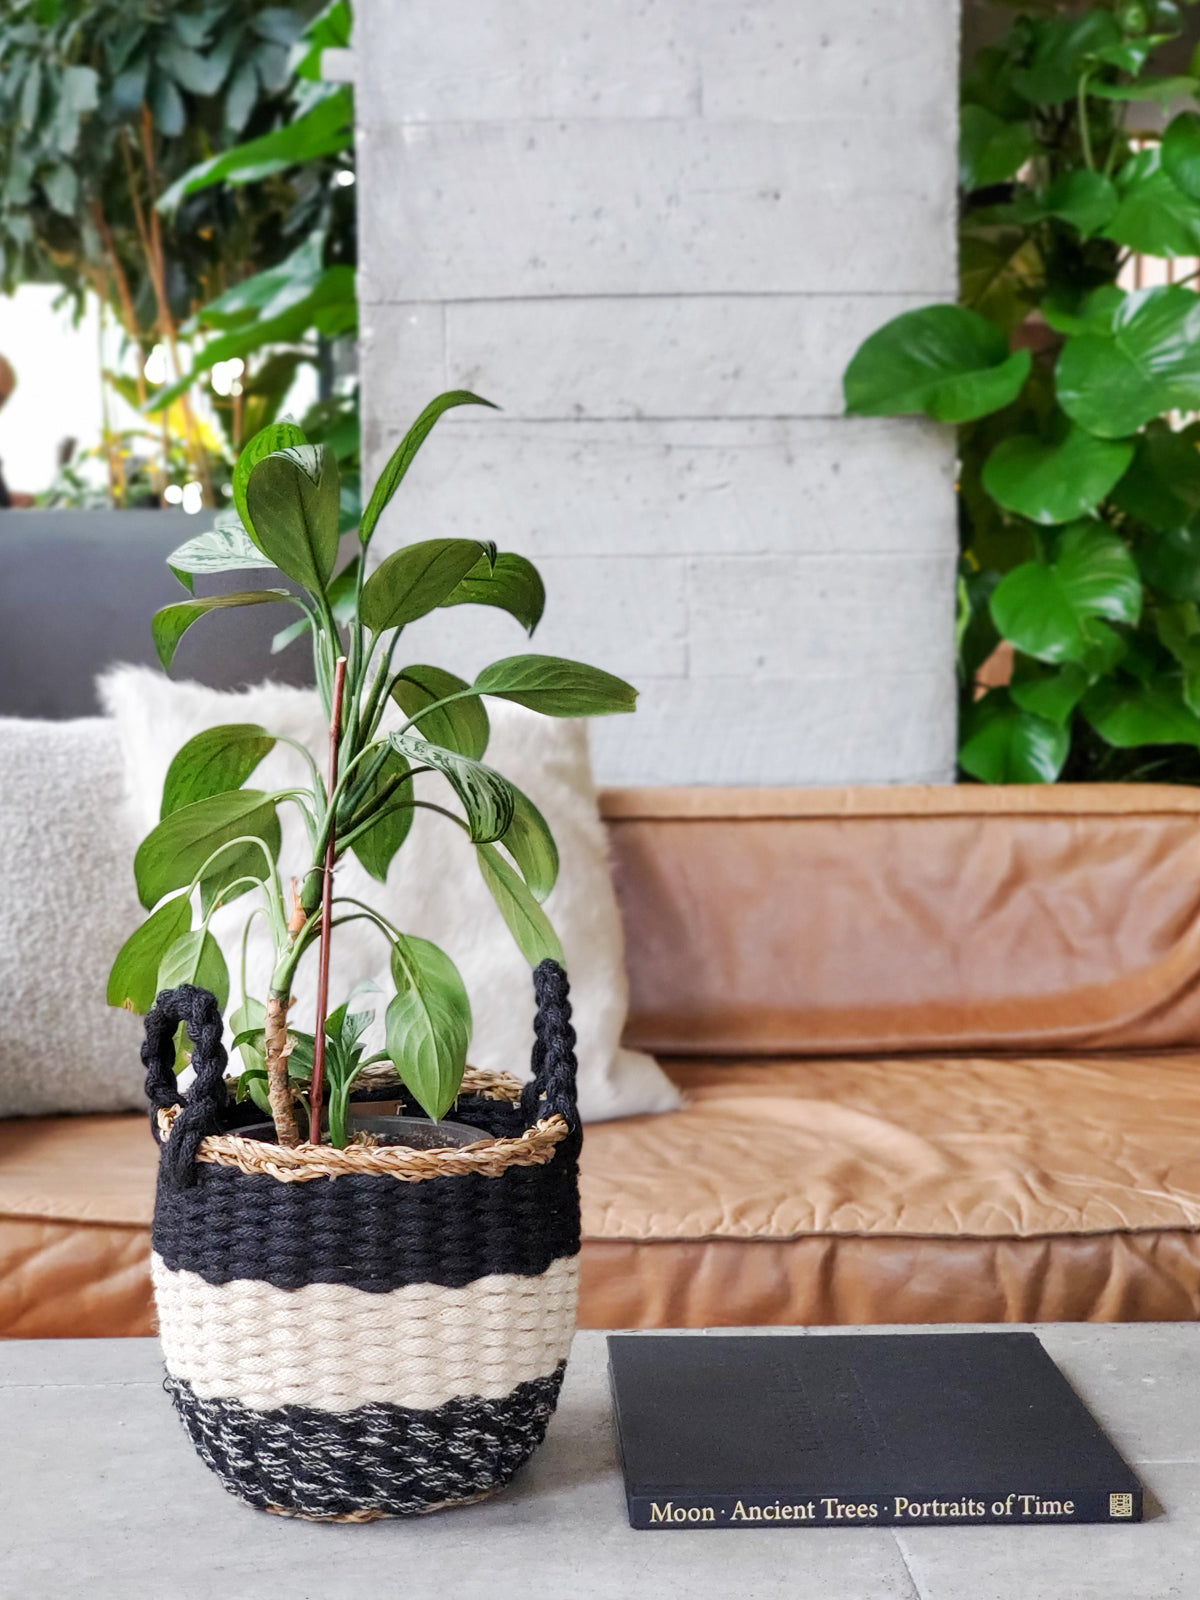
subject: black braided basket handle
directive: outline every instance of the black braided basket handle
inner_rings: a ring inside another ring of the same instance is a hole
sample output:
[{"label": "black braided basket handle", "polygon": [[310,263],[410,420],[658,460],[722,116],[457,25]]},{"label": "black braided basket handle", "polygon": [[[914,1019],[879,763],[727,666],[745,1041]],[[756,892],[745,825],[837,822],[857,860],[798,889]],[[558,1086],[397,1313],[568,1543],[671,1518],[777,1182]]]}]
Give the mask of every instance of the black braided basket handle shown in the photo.
[{"label": "black braided basket handle", "polygon": [[[145,1088],[151,1107],[151,1125],[155,1138],[162,1144],[157,1112],[171,1106],[181,1106],[162,1156],[164,1174],[180,1188],[195,1183],[195,1155],[203,1138],[219,1131],[229,1100],[224,1080],[228,1057],[222,1042],[223,1022],[216,997],[206,989],[187,984],[160,993],[146,1019],[141,1056],[146,1071]],[[179,1091],[175,1071],[175,1034],[180,1023],[185,1024],[193,1046],[192,1063],[196,1078],[186,1096]]]},{"label": "black braided basket handle", "polygon": [[556,962],[547,958],[532,973],[538,1010],[535,1017],[535,1042],[532,1054],[533,1077],[522,1089],[521,1107],[527,1126],[557,1112],[573,1131],[578,1130],[579,1120],[576,1093],[577,1064],[575,1055],[576,1033],[570,1022],[572,1011],[569,999],[569,986],[566,971]]}]

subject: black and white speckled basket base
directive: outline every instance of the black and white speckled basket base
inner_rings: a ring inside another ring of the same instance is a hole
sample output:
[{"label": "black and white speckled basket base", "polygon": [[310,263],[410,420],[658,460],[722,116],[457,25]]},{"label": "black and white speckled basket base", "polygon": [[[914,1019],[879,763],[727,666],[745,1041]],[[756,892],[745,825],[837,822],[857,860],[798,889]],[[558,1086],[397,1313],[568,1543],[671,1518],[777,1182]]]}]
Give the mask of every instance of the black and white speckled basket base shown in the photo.
[{"label": "black and white speckled basket base", "polygon": [[359,1521],[418,1515],[477,1500],[505,1486],[539,1446],[556,1405],[565,1369],[563,1361],[552,1374],[521,1384],[503,1399],[455,1398],[434,1409],[419,1409],[376,1403],[339,1413],[292,1405],[263,1413],[227,1399],[199,1400],[187,1382],[168,1376],[165,1385],[198,1454],[230,1492],[259,1509],[312,1520]]}]

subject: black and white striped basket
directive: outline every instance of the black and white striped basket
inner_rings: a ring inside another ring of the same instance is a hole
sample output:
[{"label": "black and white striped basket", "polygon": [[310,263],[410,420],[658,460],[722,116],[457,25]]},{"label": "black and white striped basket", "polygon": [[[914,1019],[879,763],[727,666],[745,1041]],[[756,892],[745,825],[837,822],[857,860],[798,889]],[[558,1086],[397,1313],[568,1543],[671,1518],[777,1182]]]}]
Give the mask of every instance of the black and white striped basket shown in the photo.
[{"label": "black and white striped basket", "polygon": [[[360,1521],[422,1513],[480,1498],[507,1483],[540,1443],[556,1404],[575,1323],[579,1242],[578,1159],[581,1137],[575,1098],[574,1039],[565,973],[549,961],[535,971],[537,1010],[533,1082],[468,1072],[456,1116],[481,1128],[481,1144],[449,1150],[301,1145],[291,1150],[238,1135],[226,1083],[220,1012],[211,993],[189,986],[161,994],[147,1020],[143,1058],[153,1127],[162,1147],[153,1231],[153,1279],[169,1392],[197,1451],[231,1492],[266,1510],[321,1520]],[[176,1088],[173,1036],[183,1021],[191,1036],[196,1080],[185,1097]]]}]

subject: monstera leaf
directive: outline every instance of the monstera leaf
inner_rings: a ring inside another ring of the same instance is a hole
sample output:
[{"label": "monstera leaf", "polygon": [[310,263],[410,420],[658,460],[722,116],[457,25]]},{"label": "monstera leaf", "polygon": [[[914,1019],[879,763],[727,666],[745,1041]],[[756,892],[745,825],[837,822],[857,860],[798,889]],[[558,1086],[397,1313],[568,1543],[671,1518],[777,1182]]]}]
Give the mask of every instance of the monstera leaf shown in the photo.
[{"label": "monstera leaf", "polygon": [[1010,353],[1003,332],[981,315],[963,307],[942,305],[904,313],[870,336],[855,354],[843,378],[847,413],[868,416],[923,413],[936,420],[955,424],[971,421],[1010,404],[1021,390],[1032,364],[1028,349]]},{"label": "monstera leaf", "polygon": [[1174,410],[1200,410],[1200,295],[1180,285],[1148,289],[1128,295],[1117,308],[1110,331],[1090,330],[1068,339],[1060,355],[1056,373],[1057,395],[1062,408],[1079,426],[1103,438],[1127,438],[1148,422]]},{"label": "monstera leaf", "polygon": [[1000,632],[1022,652],[1046,662],[1085,661],[1105,643],[1106,621],[1133,624],[1140,614],[1142,594],[1137,566],[1125,542],[1100,524],[1078,523],[1064,530],[1057,543],[1052,561],[1028,561],[1004,576],[991,598],[991,613]]}]

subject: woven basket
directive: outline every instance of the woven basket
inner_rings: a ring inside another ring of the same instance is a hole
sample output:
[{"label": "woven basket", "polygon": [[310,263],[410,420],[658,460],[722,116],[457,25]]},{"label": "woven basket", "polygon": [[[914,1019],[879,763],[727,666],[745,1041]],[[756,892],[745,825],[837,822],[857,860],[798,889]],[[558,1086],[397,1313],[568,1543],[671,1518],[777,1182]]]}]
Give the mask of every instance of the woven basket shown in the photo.
[{"label": "woven basket", "polygon": [[[477,1499],[506,1484],[541,1441],[556,1404],[575,1322],[579,1242],[578,1159],[581,1137],[575,1100],[574,1035],[563,969],[547,961],[535,971],[537,1010],[533,1082],[468,1072],[456,1116],[481,1128],[479,1145],[434,1151],[389,1147],[281,1147],[238,1136],[226,1082],[220,1011],[211,993],[189,986],[162,993],[147,1020],[143,1056],[153,1129],[162,1147],[153,1231],[153,1278],[169,1393],[198,1453],[232,1493],[265,1510],[319,1520],[362,1521],[421,1513]],[[174,1036],[180,1021],[188,1025],[197,1077],[186,1097],[175,1086]]]}]

